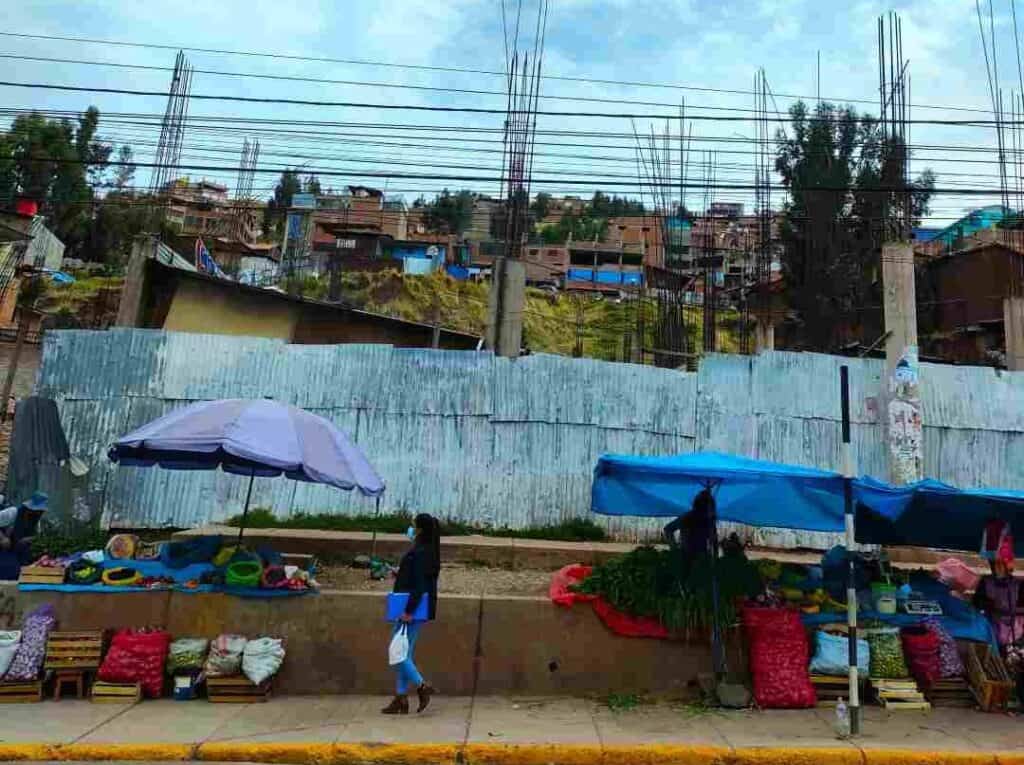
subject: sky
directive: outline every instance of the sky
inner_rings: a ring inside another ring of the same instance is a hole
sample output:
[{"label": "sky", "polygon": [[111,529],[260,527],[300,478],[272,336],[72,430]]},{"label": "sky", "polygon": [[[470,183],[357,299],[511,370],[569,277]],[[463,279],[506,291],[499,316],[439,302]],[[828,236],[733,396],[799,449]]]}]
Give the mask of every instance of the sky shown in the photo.
[{"label": "sky", "polygon": [[[371,107],[191,100],[181,174],[234,184],[242,140],[259,138],[261,151],[254,190],[267,196],[283,166],[319,173],[323,187],[363,182],[409,197],[464,186],[495,194],[499,187],[503,115],[381,109],[385,105],[504,109],[504,77],[506,57],[501,2],[382,0],[375,2],[223,0],[213,3],[150,1],[30,0],[8,4],[0,22],[0,32],[83,38],[166,46],[155,48],[0,36],[0,81],[166,92],[177,46],[334,59],[315,61],[185,50],[195,69],[192,94],[361,103]],[[874,114],[878,111],[877,18],[893,9],[901,17],[914,120],[991,119],[991,97],[974,0],[820,2],[816,0],[550,0],[543,59],[542,110],[639,114],[639,118],[539,115],[533,190],[590,195],[595,189],[639,195],[634,132],[661,131],[685,98],[687,116],[751,116],[754,73],[763,66],[780,115],[800,96],[847,103]],[[49,90],[1,85],[0,108],[82,111],[92,103],[101,110],[101,136],[112,143],[131,145],[138,162],[151,162],[167,97]],[[990,126],[916,124],[911,127],[912,171],[933,168],[940,188],[998,189],[995,134]],[[720,183],[753,183],[752,122],[693,120],[687,178],[699,183],[710,159]],[[997,65],[1003,91],[1021,90],[1010,0],[992,0]],[[936,197],[928,224],[945,225],[975,206],[998,202],[998,197],[945,193]],[[537,0],[524,0],[519,48],[532,49]],[[753,202],[748,189],[715,192],[716,201]],[[690,191],[687,206],[698,209],[710,199],[701,191]],[[517,3],[505,0],[507,27]],[[146,185],[149,170],[140,169],[135,182]],[[309,82],[267,77],[316,78],[332,82]],[[985,35],[989,34],[988,4],[983,2]],[[435,176],[423,179],[400,178],[401,173]],[[440,175],[485,179],[464,182]],[[439,88],[487,92],[434,91]]]}]

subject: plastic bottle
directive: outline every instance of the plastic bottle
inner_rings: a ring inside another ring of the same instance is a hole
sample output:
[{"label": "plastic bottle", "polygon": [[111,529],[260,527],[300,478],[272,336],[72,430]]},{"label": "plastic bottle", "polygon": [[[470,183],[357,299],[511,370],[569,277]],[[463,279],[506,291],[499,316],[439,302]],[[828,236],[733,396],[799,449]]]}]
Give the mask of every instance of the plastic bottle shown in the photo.
[{"label": "plastic bottle", "polygon": [[848,738],[850,735],[850,725],[849,710],[843,698],[840,698],[835,709],[835,725],[837,734],[841,738]]}]

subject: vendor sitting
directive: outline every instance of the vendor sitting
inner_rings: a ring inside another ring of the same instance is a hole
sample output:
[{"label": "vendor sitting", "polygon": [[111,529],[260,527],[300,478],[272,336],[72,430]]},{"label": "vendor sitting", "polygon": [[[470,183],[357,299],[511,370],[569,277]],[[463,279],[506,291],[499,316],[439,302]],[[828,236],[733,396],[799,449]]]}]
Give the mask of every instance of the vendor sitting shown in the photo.
[{"label": "vendor sitting", "polygon": [[10,507],[0,510],[0,551],[10,551],[16,554],[23,565],[29,562],[31,541],[37,530],[40,520],[48,508],[48,496],[44,493],[35,491],[30,498],[17,507]]},{"label": "vendor sitting", "polygon": [[1007,647],[1024,639],[1024,581],[1014,577],[1014,543],[1007,524],[1002,521],[992,521],[986,526],[981,553],[989,561],[992,573],[981,578],[975,590],[973,604],[979,610],[984,612],[993,626],[1000,648],[1005,652]]},{"label": "vendor sitting", "polygon": [[715,500],[710,490],[705,488],[696,496],[688,513],[679,517],[664,527],[663,534],[670,547],[680,549],[683,554],[684,564],[702,554],[710,552],[715,520]]}]

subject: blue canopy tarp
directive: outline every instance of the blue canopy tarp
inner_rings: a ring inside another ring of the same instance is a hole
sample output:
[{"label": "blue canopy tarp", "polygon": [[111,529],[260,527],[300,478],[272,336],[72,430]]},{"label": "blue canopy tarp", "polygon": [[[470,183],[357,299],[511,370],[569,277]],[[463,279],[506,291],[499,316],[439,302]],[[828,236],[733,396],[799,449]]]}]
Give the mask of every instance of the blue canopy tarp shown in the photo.
[{"label": "blue canopy tarp", "polygon": [[997,489],[963,490],[930,478],[904,486],[893,486],[871,478],[861,478],[854,483],[854,495],[857,503],[856,538],[858,542],[889,545],[907,545],[964,551],[976,551],[980,548],[983,529],[990,519],[999,518],[1009,523],[1014,537],[1017,554],[1024,554],[1024,492]]},{"label": "blue canopy tarp", "polygon": [[688,513],[697,494],[708,485],[714,487],[718,519],[752,525],[826,532],[841,532],[844,528],[844,510],[843,477],[838,473],[713,452],[702,452],[671,456],[649,457],[617,455],[605,455],[599,458],[593,480],[591,507],[593,512],[609,515],[676,517]]}]

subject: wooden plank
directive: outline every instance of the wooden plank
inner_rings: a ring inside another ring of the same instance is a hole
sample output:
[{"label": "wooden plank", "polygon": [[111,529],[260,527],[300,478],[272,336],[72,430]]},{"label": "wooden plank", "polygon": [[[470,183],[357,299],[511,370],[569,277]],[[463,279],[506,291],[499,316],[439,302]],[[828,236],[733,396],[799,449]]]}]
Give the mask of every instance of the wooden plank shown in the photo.
[{"label": "wooden plank", "polygon": [[0,703],[27,703],[40,702],[42,699],[42,681],[36,681],[32,682],[22,682],[0,683]]},{"label": "wooden plank", "polygon": [[91,700],[96,703],[133,703],[141,699],[141,684],[137,683],[131,684],[118,684],[99,681],[94,683],[92,687]]}]

